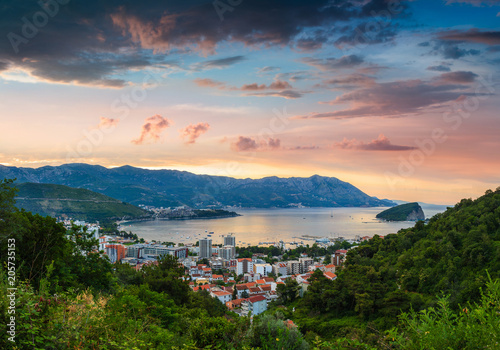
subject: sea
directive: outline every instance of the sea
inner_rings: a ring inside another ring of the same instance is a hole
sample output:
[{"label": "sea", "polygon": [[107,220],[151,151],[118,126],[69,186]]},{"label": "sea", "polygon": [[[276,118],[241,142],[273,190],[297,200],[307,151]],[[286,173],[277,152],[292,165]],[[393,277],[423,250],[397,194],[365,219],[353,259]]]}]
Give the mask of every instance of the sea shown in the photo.
[{"label": "sea", "polygon": [[[295,243],[312,244],[318,238],[336,238],[353,239],[357,236],[385,235],[396,232],[401,229],[414,226],[415,222],[408,221],[400,222],[387,222],[374,218],[379,213],[387,207],[372,207],[368,208],[350,207],[348,208],[310,208],[232,209],[242,216],[234,217],[210,219],[172,220],[162,220],[127,222],[121,224],[121,230],[134,233],[148,241],[153,240],[163,242],[186,243],[194,243],[201,238],[210,237],[213,244],[222,244],[224,236],[230,234],[235,235],[237,246],[264,245],[282,240],[286,243]],[[447,206],[421,204],[426,219],[446,210]]]}]

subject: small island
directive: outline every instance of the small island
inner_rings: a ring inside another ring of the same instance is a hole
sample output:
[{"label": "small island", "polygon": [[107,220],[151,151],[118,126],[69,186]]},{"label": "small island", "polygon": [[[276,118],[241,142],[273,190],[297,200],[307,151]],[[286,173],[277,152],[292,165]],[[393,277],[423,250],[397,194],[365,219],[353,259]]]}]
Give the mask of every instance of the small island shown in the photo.
[{"label": "small island", "polygon": [[411,203],[402,204],[383,211],[376,215],[376,218],[388,221],[414,221],[425,220],[425,216],[423,211],[420,205],[416,201]]}]

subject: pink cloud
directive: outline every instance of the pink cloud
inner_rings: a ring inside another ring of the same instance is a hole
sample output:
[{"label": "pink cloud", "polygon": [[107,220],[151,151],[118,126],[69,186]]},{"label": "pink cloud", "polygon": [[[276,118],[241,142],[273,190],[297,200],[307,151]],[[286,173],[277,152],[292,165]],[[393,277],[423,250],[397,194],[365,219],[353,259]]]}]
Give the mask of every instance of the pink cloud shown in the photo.
[{"label": "pink cloud", "polygon": [[198,138],[209,130],[210,126],[208,123],[202,123],[202,122],[195,124],[196,125],[191,124],[184,128],[178,131],[180,132],[182,137],[188,140],[185,141],[186,144],[194,144]]},{"label": "pink cloud", "polygon": [[119,121],[119,119],[109,118],[104,117],[100,117],[100,122],[97,128],[108,128],[115,127],[118,125]]},{"label": "pink cloud", "polygon": [[204,79],[203,79],[198,78],[193,81],[199,86],[202,87],[215,87],[221,89],[225,88],[225,83],[221,82],[206,78]]},{"label": "pink cloud", "polygon": [[260,142],[250,137],[239,136],[237,140],[231,144],[231,148],[235,151],[239,152],[244,151],[254,151],[273,150],[281,148],[281,141],[278,139],[269,138],[266,140],[261,140]]},{"label": "pink cloud", "polygon": [[142,127],[140,138],[130,141],[134,144],[139,145],[143,144],[150,139],[153,143],[158,141],[160,137],[161,132],[165,129],[170,126],[172,122],[158,114],[151,117],[146,118],[144,123]]},{"label": "pink cloud", "polygon": [[354,138],[350,140],[346,138],[341,142],[336,142],[335,146],[342,149],[364,150],[369,151],[403,151],[416,149],[416,147],[399,145],[392,144],[390,140],[384,135],[380,134],[378,138],[366,143],[359,141]]}]

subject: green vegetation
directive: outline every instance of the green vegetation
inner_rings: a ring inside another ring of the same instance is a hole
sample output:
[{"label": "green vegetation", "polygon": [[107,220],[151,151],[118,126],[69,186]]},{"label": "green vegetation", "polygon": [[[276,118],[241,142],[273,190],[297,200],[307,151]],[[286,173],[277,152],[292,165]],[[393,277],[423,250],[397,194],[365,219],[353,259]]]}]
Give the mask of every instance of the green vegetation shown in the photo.
[{"label": "green vegetation", "polygon": [[19,191],[16,200],[17,206],[31,212],[44,216],[63,217],[63,216],[81,220],[97,221],[113,219],[135,219],[148,216],[148,212],[130,204],[122,202],[116,199],[91,191],[85,189],[73,188],[61,185],[32,183],[24,183],[17,185]]},{"label": "green vegetation", "polygon": [[[500,275],[500,187],[496,192],[489,191],[477,200],[464,199],[453,208],[435,216],[426,224],[420,221],[412,228],[402,230],[397,234],[386,235],[384,240],[377,236],[355,249],[349,251],[345,267],[337,271],[338,278],[334,281],[329,281],[320,274],[315,274],[309,279],[310,285],[304,298],[295,302],[296,311],[293,316],[302,331],[317,334],[329,341],[344,335],[375,345],[384,339],[384,332],[394,327],[408,328],[412,326],[403,320],[399,325],[396,316],[404,312],[414,315],[411,310],[417,312],[438,306],[438,295],[447,294],[447,308],[457,313],[469,303],[479,302],[481,295],[481,288],[485,289],[488,279],[487,270],[496,282]],[[500,315],[496,314],[495,322],[499,322]]]},{"label": "green vegetation", "polygon": [[416,201],[412,203],[403,204],[387,209],[376,215],[376,219],[377,218],[389,221],[408,221],[425,220],[425,216],[421,207]]},{"label": "green vegetation", "polygon": [[213,218],[228,217],[232,217],[241,216],[235,212],[219,209],[195,209],[194,212],[196,218]]},{"label": "green vegetation", "polygon": [[[299,298],[300,284],[291,281],[278,287],[279,300],[265,313],[252,318],[237,316],[207,292],[193,292],[182,278],[184,271],[175,258],[168,256],[160,258],[157,265],[149,265],[138,271],[126,264],[111,264],[107,258],[95,250],[96,240],[78,226],[67,230],[50,217],[45,217],[14,208],[16,190],[8,179],[0,182],[0,247],[2,262],[0,273],[0,322],[6,326],[10,321],[8,290],[10,280],[7,255],[9,239],[15,239],[16,293],[16,344],[11,343],[6,332],[0,335],[0,348],[37,349],[278,349],[472,349],[499,348],[500,330],[500,188],[474,201],[467,199],[427,222],[417,222],[415,226],[382,239],[378,236],[349,251],[345,267],[337,271],[338,279],[330,281],[318,270],[310,277],[308,289],[303,298]],[[314,246],[301,248],[312,254],[326,254],[330,251]],[[267,248],[267,254],[277,253]],[[254,251],[246,248],[242,253]]]}]

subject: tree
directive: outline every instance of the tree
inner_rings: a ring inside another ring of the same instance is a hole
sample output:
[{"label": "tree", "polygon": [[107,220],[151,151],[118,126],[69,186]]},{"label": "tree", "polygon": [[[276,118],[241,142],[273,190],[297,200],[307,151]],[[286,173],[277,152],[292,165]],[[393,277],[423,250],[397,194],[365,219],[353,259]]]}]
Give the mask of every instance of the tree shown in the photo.
[{"label": "tree", "polygon": [[285,284],[278,284],[277,289],[277,293],[279,298],[283,304],[288,304],[293,302],[293,301],[299,297],[300,289],[300,287],[295,279],[291,279],[290,277],[285,280]]},{"label": "tree", "polygon": [[187,283],[181,279],[184,274],[184,269],[175,257],[170,255],[161,255],[158,259],[158,265],[153,264],[145,266],[143,266],[144,277],[144,281],[150,286],[151,290],[158,292],[164,292],[169,294],[177,303],[184,304],[188,301],[189,297],[188,292],[190,289]]},{"label": "tree", "polygon": [[241,293],[241,298],[245,299],[250,297],[249,296],[249,295],[246,289]]}]

